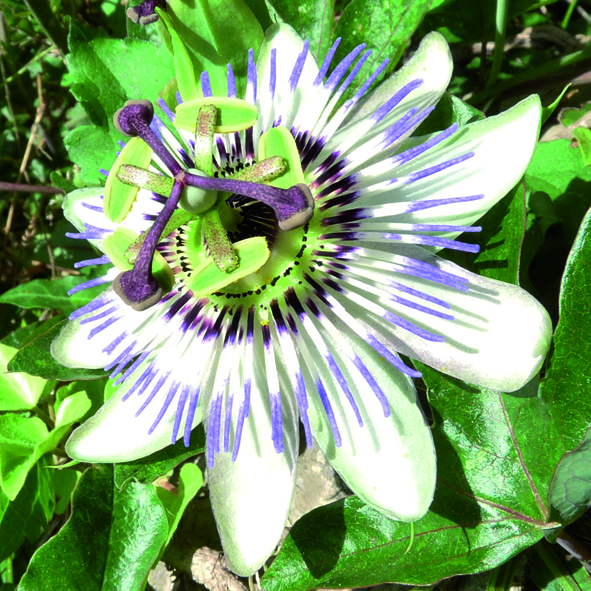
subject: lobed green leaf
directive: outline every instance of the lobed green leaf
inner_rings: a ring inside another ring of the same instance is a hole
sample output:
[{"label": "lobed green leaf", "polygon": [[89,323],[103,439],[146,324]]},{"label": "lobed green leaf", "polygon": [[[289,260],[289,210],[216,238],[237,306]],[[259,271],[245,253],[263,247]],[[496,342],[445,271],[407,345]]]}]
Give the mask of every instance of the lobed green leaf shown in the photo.
[{"label": "lobed green leaf", "polygon": [[190,445],[186,448],[182,439],[171,445],[149,456],[130,462],[117,464],[117,469],[115,473],[115,484],[118,489],[122,489],[128,483],[133,480],[143,483],[151,483],[168,472],[187,459],[205,451],[205,433],[201,425],[192,431]]},{"label": "lobed green leaf", "polygon": [[19,587],[20,591],[60,591],[80,589],[87,591],[140,591],[151,567],[167,537],[168,529],[166,515],[153,486],[132,483],[121,492],[114,486],[113,466],[102,465],[86,470],[74,492],[72,516],[63,528],[34,554]]},{"label": "lobed green leaf", "polygon": [[54,493],[51,478],[51,472],[45,468],[46,462],[40,461],[29,471],[23,486],[14,500],[10,500],[4,493],[0,491],[0,561],[7,558],[20,547],[26,537],[33,543],[47,527],[54,510]]},{"label": "lobed green leaf", "polygon": [[[91,184],[104,184],[104,179],[98,168],[109,170],[115,161],[118,142],[123,136],[115,128],[112,121],[113,114],[128,100],[135,99],[156,100],[161,89],[174,75],[172,57],[164,47],[159,47],[149,42],[136,39],[116,39],[101,37],[92,38],[92,34],[72,21],[69,37],[70,55],[67,60],[72,82],[72,93],[82,105],[95,127],[86,126],[75,129],[65,139],[66,146],[73,161],[80,166],[83,180]],[[147,64],[149,68],[149,75],[145,75]]]},{"label": "lobed green leaf", "polygon": [[[367,49],[373,51],[363,67],[367,77],[384,60],[390,60],[386,68],[385,73],[391,72],[399,61],[407,43],[428,10],[432,0],[409,0],[402,2],[395,0],[352,0],[348,5],[340,17],[334,32],[334,36],[343,38],[334,57],[333,63],[337,63],[358,45],[362,43],[367,43]],[[357,87],[362,83],[357,82]]]},{"label": "lobed green leaf", "polygon": [[105,286],[97,286],[77,292],[70,296],[67,291],[88,280],[87,276],[75,276],[71,275],[57,279],[35,279],[27,283],[22,284],[0,295],[0,303],[12,304],[25,309],[39,308],[59,310],[64,314],[70,314],[91,301],[103,290]]},{"label": "lobed green leaf", "polygon": [[67,320],[62,320],[37,336],[30,342],[21,348],[8,364],[8,371],[24,372],[47,379],[53,379],[65,381],[80,380],[90,380],[105,377],[105,372],[101,369],[90,369],[70,368],[62,365],[55,360],[51,354],[50,347],[54,339],[59,335]]},{"label": "lobed green leaf", "polygon": [[553,446],[562,454],[576,450],[564,458],[558,466],[552,485],[550,500],[562,523],[567,523],[576,518],[591,497],[591,485],[587,465],[589,455],[587,439],[591,413],[591,398],[587,395],[591,390],[591,209],[585,217],[568,259],[562,282],[560,297],[560,319],[554,335],[553,348],[549,358],[545,377],[541,384],[540,395],[550,409],[558,425],[558,431]]},{"label": "lobed green leaf", "polygon": [[295,2],[288,0],[272,0],[270,3],[281,20],[293,27],[303,40],[309,40],[309,51],[320,64],[331,46],[331,38],[334,25],[334,0],[302,0]]}]

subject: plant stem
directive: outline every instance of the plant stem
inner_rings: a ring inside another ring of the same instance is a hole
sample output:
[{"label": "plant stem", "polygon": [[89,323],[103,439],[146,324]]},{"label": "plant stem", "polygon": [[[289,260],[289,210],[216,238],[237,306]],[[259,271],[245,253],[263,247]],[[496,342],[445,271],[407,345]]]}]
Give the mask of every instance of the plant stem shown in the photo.
[{"label": "plant stem", "polygon": [[32,185],[23,184],[6,182],[0,181],[0,191],[11,191],[31,193],[59,194],[63,194],[64,191],[55,187]]},{"label": "plant stem", "polygon": [[39,53],[34,57],[25,65],[19,69],[16,73],[7,78],[5,82],[7,84],[13,81],[17,77],[24,73],[30,66],[40,60],[46,55],[55,49],[53,45],[44,50]]},{"label": "plant stem", "polygon": [[574,10],[577,4],[578,0],[571,0],[569,6],[561,24],[561,28],[565,29],[567,28],[571,17]]},{"label": "plant stem", "polygon": [[501,69],[503,59],[505,40],[506,29],[508,17],[508,0],[497,0],[495,31],[495,45],[493,58],[493,62],[486,86],[487,87],[493,86],[496,82]]}]

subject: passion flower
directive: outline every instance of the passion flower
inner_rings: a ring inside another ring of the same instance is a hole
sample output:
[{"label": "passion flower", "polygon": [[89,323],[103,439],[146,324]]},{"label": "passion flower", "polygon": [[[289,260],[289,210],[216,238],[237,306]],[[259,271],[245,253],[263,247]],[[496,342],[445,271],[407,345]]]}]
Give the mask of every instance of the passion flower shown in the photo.
[{"label": "passion flower", "polygon": [[[107,283],[105,292],[76,312],[52,346],[53,356],[67,367],[107,368],[117,390],[100,411],[72,434],[66,448],[73,459],[96,462],[120,462],[146,456],[183,437],[188,444],[192,428],[203,422],[207,433],[207,464],[210,494],[226,555],[235,573],[248,576],[263,564],[280,538],[292,497],[301,430],[309,447],[314,438],[333,467],[360,498],[392,518],[411,522],[426,514],[435,488],[435,451],[411,378],[421,375],[400,358],[399,352],[468,382],[505,392],[519,389],[538,371],[550,342],[551,326],[545,310],[521,288],[474,275],[433,254],[444,247],[473,253],[478,247],[454,240],[461,233],[480,230],[470,226],[513,187],[525,170],[536,143],[540,114],[539,99],[531,97],[499,116],[425,137],[412,135],[432,111],[450,80],[452,63],[448,47],[440,34],[427,35],[412,60],[369,95],[368,90],[386,66],[384,61],[366,80],[359,73],[369,54],[360,45],[327,75],[338,41],[319,68],[304,42],[286,25],[274,25],[268,32],[256,65],[251,52],[245,99],[238,99],[232,69],[228,67],[227,97],[213,97],[206,72],[201,77],[201,97],[172,106],[160,101],[163,116],[178,130],[177,139],[145,101],[127,103],[115,118],[120,130],[134,137],[125,144],[103,188],[72,192],[65,201],[65,215],[81,231],[71,238],[88,240],[105,254],[77,265],[104,265],[105,275],[72,290]],[[346,101],[345,91],[357,88]]]}]

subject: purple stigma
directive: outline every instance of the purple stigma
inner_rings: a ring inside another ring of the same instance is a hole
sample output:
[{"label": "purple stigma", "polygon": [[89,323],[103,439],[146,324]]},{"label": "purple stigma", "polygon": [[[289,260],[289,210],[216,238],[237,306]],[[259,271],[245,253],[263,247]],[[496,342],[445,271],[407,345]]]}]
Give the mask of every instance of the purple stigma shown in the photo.
[{"label": "purple stigma", "polygon": [[168,151],[162,142],[150,127],[150,124],[154,117],[154,108],[151,102],[146,100],[132,100],[126,102],[125,106],[117,111],[114,116],[114,125],[120,132],[128,136],[135,137],[140,137],[154,152],[164,163],[173,175],[179,174],[182,169],[180,165]]},{"label": "purple stigma", "polygon": [[281,189],[273,186],[238,180],[219,178],[209,178],[187,173],[184,176],[184,182],[188,185],[202,189],[209,190],[225,191],[253,198],[273,208],[277,217],[279,227],[285,231],[291,230],[302,226],[309,222],[313,215],[315,200],[308,186],[302,183],[293,186],[288,189]]},{"label": "purple stigma", "polygon": [[158,217],[150,229],[137,258],[133,270],[126,271],[117,276],[113,282],[113,289],[122,300],[134,309],[138,311],[146,310],[156,304],[162,299],[163,291],[152,274],[152,263],[156,248],[165,227],[177,206],[184,188],[183,183],[175,180],[171,194]]}]

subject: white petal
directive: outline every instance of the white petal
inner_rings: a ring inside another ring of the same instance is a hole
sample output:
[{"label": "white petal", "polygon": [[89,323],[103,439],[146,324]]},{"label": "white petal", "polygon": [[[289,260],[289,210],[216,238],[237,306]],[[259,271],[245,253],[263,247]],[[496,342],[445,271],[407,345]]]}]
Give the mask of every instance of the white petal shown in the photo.
[{"label": "white petal", "polygon": [[[358,172],[358,181],[364,185],[370,177],[372,184],[381,182],[394,176],[399,180],[372,194],[368,191],[367,197],[359,199],[355,205],[373,205],[404,202],[415,203],[425,200],[456,198],[483,194],[484,198],[415,211],[397,216],[396,222],[427,223],[470,225],[478,219],[512,189],[522,176],[532,156],[537,140],[541,109],[538,96],[531,96],[502,114],[460,128],[451,138],[436,145],[421,155],[393,171],[380,165]],[[462,162],[436,173],[411,182],[407,182],[410,175],[472,152],[473,156]]]},{"label": "white petal", "polygon": [[[180,384],[177,388],[175,397],[171,400],[166,412],[151,434],[149,432],[174,382],[175,375],[172,371],[168,378],[160,387],[157,393],[146,408],[138,416],[137,414],[143,403],[158,382],[158,375],[140,397],[133,393],[127,400],[121,400],[150,364],[146,360],[135,372],[99,410],[96,414],[73,432],[66,444],[66,451],[71,458],[82,461],[98,463],[105,462],[125,462],[145,457],[170,445],[178,400],[186,383]],[[202,422],[204,405],[199,405],[192,424],[192,429]],[[186,418],[184,413],[177,439],[182,437]]]},{"label": "white petal", "polygon": [[64,200],[63,207],[65,216],[78,230],[83,231],[85,223],[93,226],[113,230],[115,226],[105,215],[102,210],[103,194],[104,188],[88,188],[76,190],[69,193]]},{"label": "white petal", "polygon": [[[371,320],[362,307],[358,311],[383,334],[388,336],[392,348],[450,375],[470,383],[500,391],[511,392],[520,388],[538,372],[549,347],[552,333],[551,321],[545,309],[529,294],[519,287],[476,275],[417,246],[405,245],[390,248],[392,252],[434,265],[441,270],[469,280],[467,292],[416,277],[388,273],[388,278],[451,304],[450,310],[443,310],[454,316],[453,320],[428,315],[408,307],[392,305],[395,313],[429,332],[446,337],[444,342],[430,342],[402,328],[394,327],[385,320]],[[371,296],[371,287],[366,297],[376,302],[379,296]],[[380,305],[387,305],[381,299]]]},{"label": "white petal", "polygon": [[366,99],[362,100],[357,108],[353,111],[350,122],[355,122],[367,117],[390,99],[397,91],[408,83],[418,78],[424,81],[422,86],[403,100],[398,108],[400,115],[415,107],[421,110],[437,102],[444,92],[450,82],[453,68],[452,56],[448,45],[443,36],[436,32],[431,32],[423,38],[417,50],[401,69],[390,76],[373,92]]},{"label": "white petal", "polygon": [[[159,343],[152,343],[154,350],[147,349],[114,383],[124,381],[116,394],[88,421],[74,433],[68,442],[68,453],[79,460],[104,462],[127,461],[146,456],[169,445],[173,438],[175,419],[178,411],[180,422],[175,441],[191,430],[184,431],[191,407],[195,410],[191,423],[191,429],[200,423],[205,415],[219,362],[221,338],[195,338],[193,331],[183,332],[178,326],[172,337],[165,338]],[[189,404],[196,401],[196,406]]]},{"label": "white petal", "polygon": [[[347,381],[364,423],[361,427],[352,406],[335,386],[335,375],[326,363],[321,374],[322,380],[330,398],[341,440],[341,446],[337,447],[324,407],[314,392],[314,384],[307,380],[307,387],[310,392],[309,416],[313,434],[328,461],[353,491],[364,501],[392,518],[404,521],[413,521],[423,517],[433,500],[436,472],[436,458],[431,433],[417,402],[415,390],[411,380],[392,366],[354,334],[350,327],[329,313],[336,324],[331,325],[328,318],[323,318],[319,327],[324,339]],[[363,376],[348,359],[353,351],[357,355],[389,403],[390,415],[386,418],[382,404]],[[316,364],[321,370],[324,353],[319,350]]]},{"label": "white petal", "polygon": [[[341,154],[346,150],[362,147],[397,121],[410,110],[414,108],[419,112],[437,103],[447,87],[451,78],[453,66],[450,50],[444,38],[438,33],[432,32],[423,39],[414,55],[401,69],[391,76],[366,98],[361,100],[349,120],[345,120],[346,125],[337,132],[318,158],[319,163],[334,150],[338,150]],[[375,124],[370,118],[375,112],[407,84],[419,79],[423,81],[422,85],[411,92],[381,120]]]},{"label": "white petal", "polygon": [[[107,366],[125,347],[122,343],[112,351],[108,351],[108,346],[125,333],[129,335],[141,332],[142,340],[146,341],[147,333],[170,333],[170,327],[157,323],[156,320],[161,317],[170,306],[156,306],[141,312],[133,311],[109,288],[91,303],[103,304],[90,313],[67,323],[51,346],[51,353],[58,362],[68,367],[85,368],[98,368]],[[119,272],[116,268],[112,268],[109,273],[116,276]],[[104,324],[104,330],[96,330]],[[109,324],[110,319],[116,320]]]},{"label": "white petal", "polygon": [[[250,403],[250,412],[244,424],[240,446],[236,460],[232,462],[232,447],[228,453],[221,452],[216,455],[214,468],[207,471],[211,500],[225,554],[233,571],[240,576],[249,576],[261,567],[274,550],[283,532],[294,488],[298,450],[298,416],[293,397],[282,395],[284,450],[281,454],[275,451],[272,439],[272,425],[265,368],[262,364],[262,345],[255,336],[255,364]],[[237,415],[239,406],[236,399],[233,405],[233,414]]]},{"label": "white petal", "polygon": [[[289,81],[295,64],[304,47],[304,41],[300,38],[292,27],[283,23],[278,23],[271,26],[266,32],[257,62],[257,75],[258,81],[257,104],[260,115],[255,127],[254,137],[256,143],[262,130],[268,129],[281,115],[281,124],[289,129],[308,90],[318,73],[318,67],[312,55],[308,51],[296,90],[292,92]],[[276,81],[274,99],[269,91],[269,86],[271,67],[271,53],[276,49]]]}]

